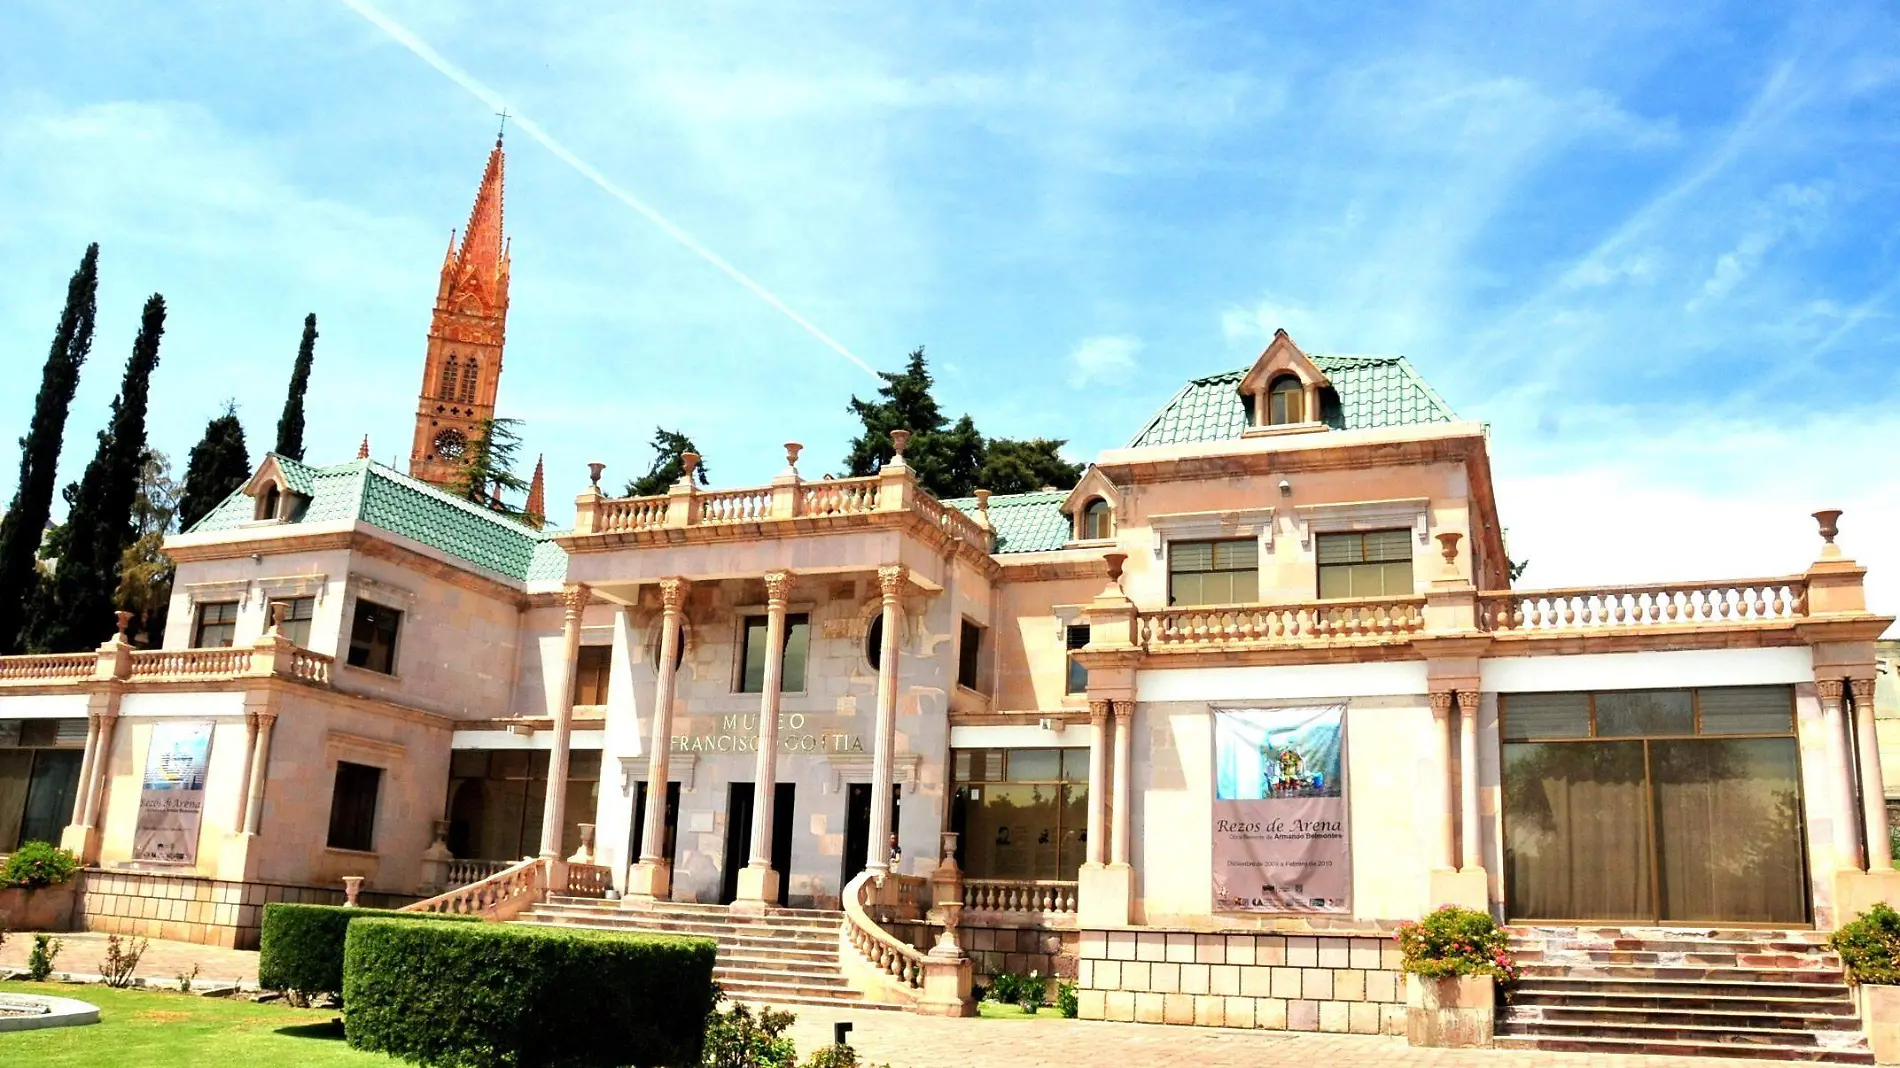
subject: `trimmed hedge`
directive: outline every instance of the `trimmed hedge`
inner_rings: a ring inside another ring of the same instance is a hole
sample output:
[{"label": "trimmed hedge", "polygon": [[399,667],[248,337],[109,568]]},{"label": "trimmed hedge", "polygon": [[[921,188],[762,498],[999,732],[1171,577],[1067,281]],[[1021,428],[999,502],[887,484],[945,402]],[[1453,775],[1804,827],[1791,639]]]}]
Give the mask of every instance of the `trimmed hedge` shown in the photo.
[{"label": "trimmed hedge", "polygon": [[260,935],[259,986],[272,990],[293,990],[308,994],[341,993],[343,986],[345,933],[352,920],[373,917],[462,922],[481,922],[478,916],[427,913],[412,913],[355,907],[307,904],[275,903],[265,905]]},{"label": "trimmed hedge", "polygon": [[708,1016],[715,1002],[713,975],[716,943],[705,938],[550,929],[498,924],[462,925],[404,923],[378,918],[348,925],[344,973],[345,1033],[350,1046],[423,1064],[475,1068],[585,1068],[632,1065],[645,1068],[699,1064]]}]

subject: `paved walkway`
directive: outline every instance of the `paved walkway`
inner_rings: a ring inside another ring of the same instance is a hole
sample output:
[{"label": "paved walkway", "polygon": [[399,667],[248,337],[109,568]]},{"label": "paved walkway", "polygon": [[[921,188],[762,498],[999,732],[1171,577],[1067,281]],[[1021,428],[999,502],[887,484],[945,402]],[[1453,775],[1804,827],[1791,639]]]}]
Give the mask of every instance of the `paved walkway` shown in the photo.
[{"label": "paved walkway", "polygon": [[[238,982],[255,986],[257,952],[149,938],[147,948],[134,974],[152,983],[175,983],[179,973],[188,971],[195,963],[199,969],[197,982],[200,986]],[[55,971],[81,976],[97,975],[106,952],[108,936],[103,933],[75,932],[55,935],[64,945],[54,963]],[[31,932],[8,932],[4,946],[0,946],[0,969],[23,969],[35,941]]]}]

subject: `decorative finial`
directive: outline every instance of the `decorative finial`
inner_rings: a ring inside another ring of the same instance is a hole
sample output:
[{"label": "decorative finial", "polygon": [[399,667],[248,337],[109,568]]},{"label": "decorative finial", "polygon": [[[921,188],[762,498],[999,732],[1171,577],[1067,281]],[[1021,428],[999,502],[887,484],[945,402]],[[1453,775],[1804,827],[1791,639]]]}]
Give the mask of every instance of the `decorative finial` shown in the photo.
[{"label": "decorative finial", "polygon": [[797,442],[785,442],[784,446],[788,467],[795,469],[796,464],[802,450],[802,444]]},{"label": "decorative finial", "polygon": [[1445,532],[1436,536],[1442,547],[1442,554],[1448,568],[1452,566],[1458,554],[1458,544],[1462,536],[1460,532]]},{"label": "decorative finial", "polygon": [[988,503],[993,491],[979,488],[973,491],[976,499],[978,511],[987,512],[988,508]]},{"label": "decorative finial", "polygon": [[1123,572],[1124,565],[1127,559],[1127,554],[1118,552],[1105,554],[1104,559],[1107,565],[1111,584],[1118,586]]},{"label": "decorative finial", "polygon": [[899,463],[903,462],[906,449],[911,437],[911,432],[905,429],[900,429],[891,431],[890,438],[893,446],[895,458]]},{"label": "decorative finial", "polygon": [[270,629],[274,632],[281,631],[291,605],[284,601],[272,601],[269,605]]},{"label": "decorative finial", "polygon": [[134,613],[124,610],[119,610],[115,612],[117,624],[117,637],[122,642],[126,641],[129,625]]},{"label": "decorative finial", "polygon": [[680,457],[683,469],[682,484],[691,487],[694,482],[694,473],[698,466],[701,458],[697,452],[687,451],[682,453]]},{"label": "decorative finial", "polygon": [[370,446],[369,435],[365,434],[359,447],[359,451],[357,455],[357,460],[366,460],[370,458]]},{"label": "decorative finial", "polygon": [[599,482],[606,465],[601,462],[590,462],[587,464],[590,474],[590,485],[594,490],[599,490]]},{"label": "decorative finial", "polygon": [[500,125],[498,128],[496,143],[496,148],[502,147],[503,137],[505,130],[506,121],[510,116],[508,109],[504,106],[501,111],[496,113],[500,119]]},{"label": "decorative finial", "polygon": [[1841,551],[1835,543],[1835,539],[1838,534],[1838,521],[1843,512],[1838,509],[1825,509],[1813,513],[1813,518],[1818,522],[1820,536],[1825,540],[1820,554],[1824,558],[1831,559],[1841,557]]}]

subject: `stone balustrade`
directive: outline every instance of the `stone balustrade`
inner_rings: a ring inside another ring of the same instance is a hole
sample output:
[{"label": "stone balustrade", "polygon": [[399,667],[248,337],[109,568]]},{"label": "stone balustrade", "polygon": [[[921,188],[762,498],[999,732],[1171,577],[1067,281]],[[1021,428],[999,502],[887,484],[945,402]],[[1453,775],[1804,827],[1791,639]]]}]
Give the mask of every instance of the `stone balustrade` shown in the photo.
[{"label": "stone balustrade", "polygon": [[872,477],[838,480],[830,480],[804,484],[797,498],[799,515],[818,517],[844,515],[867,514],[878,510],[878,491],[880,479]]},{"label": "stone balustrade", "polygon": [[892,935],[874,920],[870,910],[877,907],[876,900],[880,887],[876,875],[867,871],[856,876],[842,894],[845,914],[843,937],[861,962],[880,978],[885,989],[869,991],[875,1001],[908,1003],[914,1000],[923,987],[925,960],[922,952]]},{"label": "stone balustrade", "polygon": [[161,683],[188,682],[217,682],[276,676],[326,688],[333,684],[335,659],[267,636],[252,645],[183,649],[138,649],[112,641],[90,653],[42,654],[0,657],[0,687],[63,685],[79,686],[99,679]]},{"label": "stone balustrade", "polygon": [[447,863],[445,885],[453,890],[479,882],[522,862],[518,860],[453,859]]},{"label": "stone balustrade", "polygon": [[1070,880],[997,879],[965,878],[962,883],[965,909],[973,913],[1005,913],[1035,915],[1073,915],[1077,908],[1078,883]]},{"label": "stone balustrade", "polygon": [[604,898],[613,885],[611,868],[604,865],[569,861],[567,865],[567,878],[566,893],[571,896],[581,897]]},{"label": "stone balustrade", "polygon": [[41,654],[0,657],[0,683],[36,683],[77,681],[92,678],[99,660],[96,653],[87,652],[66,654]]},{"label": "stone balustrade", "polygon": [[225,678],[249,673],[252,663],[252,651],[248,647],[230,647],[169,650],[138,650],[131,654],[130,677],[136,679],[190,679]]},{"label": "stone balustrade", "polygon": [[1139,616],[1142,646],[1150,652],[1190,651],[1255,646],[1308,646],[1369,639],[1404,638],[1425,631],[1424,597],[1319,601],[1303,604],[1226,606],[1167,609]]},{"label": "stone balustrade", "polygon": [[1562,588],[1533,591],[1488,591],[1478,594],[1478,620],[1481,628],[1501,633],[1523,633],[1646,629],[1691,625],[1738,625],[1787,622],[1808,616],[1808,583],[1805,575],[1751,580],[1722,580],[1591,588]]},{"label": "stone balustrade", "polygon": [[514,864],[481,880],[404,907],[401,911],[469,915],[477,915],[489,920],[500,921],[511,920],[540,900],[547,890],[550,864],[540,858],[529,858]]}]

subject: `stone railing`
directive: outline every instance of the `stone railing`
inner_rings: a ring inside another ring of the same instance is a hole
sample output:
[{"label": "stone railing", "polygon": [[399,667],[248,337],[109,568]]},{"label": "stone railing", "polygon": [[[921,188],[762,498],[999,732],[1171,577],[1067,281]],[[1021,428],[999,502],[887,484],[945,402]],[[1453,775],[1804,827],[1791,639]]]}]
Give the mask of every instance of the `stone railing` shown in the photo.
[{"label": "stone railing", "polygon": [[602,532],[635,532],[665,527],[668,508],[668,498],[664,496],[643,497],[601,501],[600,506],[599,521]]},{"label": "stone railing", "polygon": [[445,876],[446,884],[451,889],[467,886],[481,881],[524,862],[520,860],[501,860],[455,859],[448,862]]},{"label": "stone railing", "polygon": [[548,864],[539,858],[531,858],[519,862],[476,882],[404,907],[401,911],[473,915],[496,921],[511,920],[541,900],[547,889]]},{"label": "stone railing", "polygon": [[252,648],[243,646],[171,650],[139,650],[131,653],[131,678],[201,679],[230,677],[249,673],[252,665]]},{"label": "stone railing", "polygon": [[702,493],[696,494],[697,523],[704,524],[755,522],[772,517],[773,493],[770,487]]},{"label": "stone railing", "polygon": [[568,866],[566,892],[569,896],[604,898],[612,886],[612,869],[604,865],[569,861]]},{"label": "stone railing", "polygon": [[804,483],[800,488],[798,514],[817,517],[844,515],[867,514],[878,510],[879,477],[865,477]]},{"label": "stone railing", "polygon": [[88,652],[65,654],[42,654],[0,657],[0,682],[63,682],[92,678],[99,658],[97,654]]},{"label": "stone railing", "polygon": [[1424,597],[1319,601],[1301,604],[1171,608],[1140,616],[1140,642],[1149,652],[1192,651],[1239,646],[1311,646],[1354,640],[1409,637],[1424,631]]},{"label": "stone railing", "polygon": [[331,683],[334,666],[334,658],[299,648],[292,653],[290,660],[290,675],[301,681],[327,686]]},{"label": "stone railing", "polygon": [[1040,914],[1074,914],[1077,909],[1078,884],[1074,881],[1054,880],[992,879],[966,878],[962,882],[964,905],[967,912]]},{"label": "stone railing", "polygon": [[1753,580],[1720,580],[1611,587],[1569,588],[1529,591],[1488,591],[1478,594],[1478,620],[1480,628],[1502,633],[1530,633],[1640,629],[1705,624],[1729,626],[1764,623],[1783,623],[1808,616],[1808,585],[1805,575]]},{"label": "stone railing", "polygon": [[876,897],[881,888],[874,873],[866,871],[858,874],[846,887],[842,895],[845,914],[841,935],[857,962],[869,970],[877,988],[865,992],[871,1000],[883,1003],[911,1004],[920,996],[924,979],[925,955],[914,947],[898,939],[880,926],[869,912],[876,907]]}]

